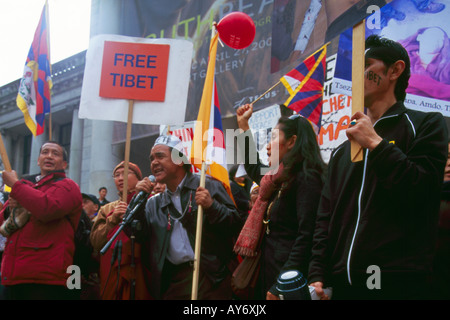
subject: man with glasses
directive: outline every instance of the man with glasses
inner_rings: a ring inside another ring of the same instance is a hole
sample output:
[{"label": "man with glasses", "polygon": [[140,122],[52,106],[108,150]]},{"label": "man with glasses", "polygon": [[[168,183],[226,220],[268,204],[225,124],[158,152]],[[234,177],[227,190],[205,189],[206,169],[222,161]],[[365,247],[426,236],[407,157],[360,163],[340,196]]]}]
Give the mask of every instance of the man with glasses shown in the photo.
[{"label": "man with glasses", "polygon": [[[134,253],[136,261],[134,272],[137,278],[135,287],[131,287],[131,273],[133,267],[131,264],[131,255],[132,255],[130,238],[123,232],[121,232],[106,253],[100,257],[100,291],[101,299],[106,300],[129,300],[133,293],[136,300],[150,299],[140,262],[140,247],[136,243],[136,248]],[[127,184],[129,189],[124,191],[124,168],[125,164],[123,161],[114,168],[112,176],[118,191],[119,199],[102,206],[95,220],[91,233],[91,242],[95,251],[99,252],[111,238],[115,233],[123,219],[128,205],[133,197],[136,193],[136,185],[142,178],[142,172],[136,164],[129,162],[128,179]],[[122,201],[124,192],[127,192],[127,202]]]}]

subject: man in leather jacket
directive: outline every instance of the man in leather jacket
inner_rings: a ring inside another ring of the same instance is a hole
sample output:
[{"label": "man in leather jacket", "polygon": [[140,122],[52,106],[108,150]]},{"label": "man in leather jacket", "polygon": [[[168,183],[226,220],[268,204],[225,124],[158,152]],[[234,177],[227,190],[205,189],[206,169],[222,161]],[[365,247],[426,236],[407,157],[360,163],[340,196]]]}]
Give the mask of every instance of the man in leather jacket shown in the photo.
[{"label": "man in leather jacket", "polygon": [[[136,240],[144,245],[142,249],[144,262],[150,270],[151,277],[149,286],[153,297],[157,299],[191,299],[194,253],[196,233],[197,209],[200,204],[203,208],[203,225],[198,292],[198,299],[231,299],[231,291],[230,282],[233,263],[236,258],[232,251],[234,231],[237,225],[242,224],[242,219],[222,184],[216,180],[207,178],[205,188],[199,187],[200,177],[191,173],[189,163],[182,153],[181,141],[174,136],[161,136],[156,141],[150,153],[151,169],[157,183],[166,183],[166,190],[148,200],[145,209],[145,216],[140,218],[142,226],[141,231],[137,231]],[[150,194],[155,184],[146,178],[137,184],[137,190]],[[145,251],[148,256],[144,257]],[[181,159],[185,161],[176,161]]]}]

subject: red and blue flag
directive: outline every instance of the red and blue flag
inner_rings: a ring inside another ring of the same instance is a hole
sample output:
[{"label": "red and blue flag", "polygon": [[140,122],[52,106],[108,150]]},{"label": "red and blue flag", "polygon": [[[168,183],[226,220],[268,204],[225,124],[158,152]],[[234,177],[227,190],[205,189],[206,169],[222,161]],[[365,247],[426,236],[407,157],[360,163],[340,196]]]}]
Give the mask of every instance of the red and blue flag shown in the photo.
[{"label": "red and blue flag", "polygon": [[322,115],[323,91],[326,67],[326,44],[324,46],[307,58],[299,65],[284,76],[279,80],[284,84],[290,95],[284,104],[287,107],[293,110],[306,118],[318,128],[320,128]]},{"label": "red and blue flag", "polygon": [[16,98],[17,105],[24,115],[25,123],[34,136],[41,135],[44,131],[45,115],[50,113],[51,101],[51,96],[50,91],[52,87],[50,57],[49,43],[48,14],[48,4],[47,0],[42,11],[41,17],[32,42],[26,61],[23,76],[20,82],[17,99]]}]

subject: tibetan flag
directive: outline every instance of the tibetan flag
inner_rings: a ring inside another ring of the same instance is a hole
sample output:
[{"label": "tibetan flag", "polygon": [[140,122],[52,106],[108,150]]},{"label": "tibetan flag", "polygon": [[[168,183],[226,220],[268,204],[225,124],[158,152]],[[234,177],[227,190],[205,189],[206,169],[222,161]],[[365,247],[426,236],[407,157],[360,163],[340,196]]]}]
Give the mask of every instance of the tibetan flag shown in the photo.
[{"label": "tibetan flag", "polygon": [[209,55],[209,59],[200,107],[197,120],[194,131],[193,141],[191,151],[191,163],[197,168],[201,169],[203,161],[208,165],[206,173],[217,180],[221,181],[231,198],[233,199],[231,191],[226,161],[225,141],[223,131],[219,101],[217,93],[214,75],[218,40],[218,32],[211,40]]},{"label": "tibetan flag", "polygon": [[16,98],[17,105],[24,115],[25,123],[34,136],[41,135],[44,131],[45,114],[50,113],[50,91],[52,87],[50,59],[49,43],[48,16],[48,4],[46,0],[33,41],[26,60],[23,76],[20,82],[17,99]]},{"label": "tibetan flag", "polygon": [[323,47],[304,60],[301,64],[281,78],[280,80],[288,90],[290,96],[284,104],[287,107],[295,111],[306,118],[318,128],[320,129],[322,113],[322,105],[323,89],[326,67],[326,44]]}]

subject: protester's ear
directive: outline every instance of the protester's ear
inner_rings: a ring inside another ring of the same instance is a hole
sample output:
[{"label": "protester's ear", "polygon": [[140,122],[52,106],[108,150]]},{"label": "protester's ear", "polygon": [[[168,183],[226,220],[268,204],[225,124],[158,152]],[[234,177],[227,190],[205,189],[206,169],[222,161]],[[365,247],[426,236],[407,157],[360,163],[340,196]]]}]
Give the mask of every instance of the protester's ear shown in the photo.
[{"label": "protester's ear", "polygon": [[402,60],[398,60],[391,66],[392,72],[390,78],[390,80],[397,80],[405,70],[405,62]]}]

